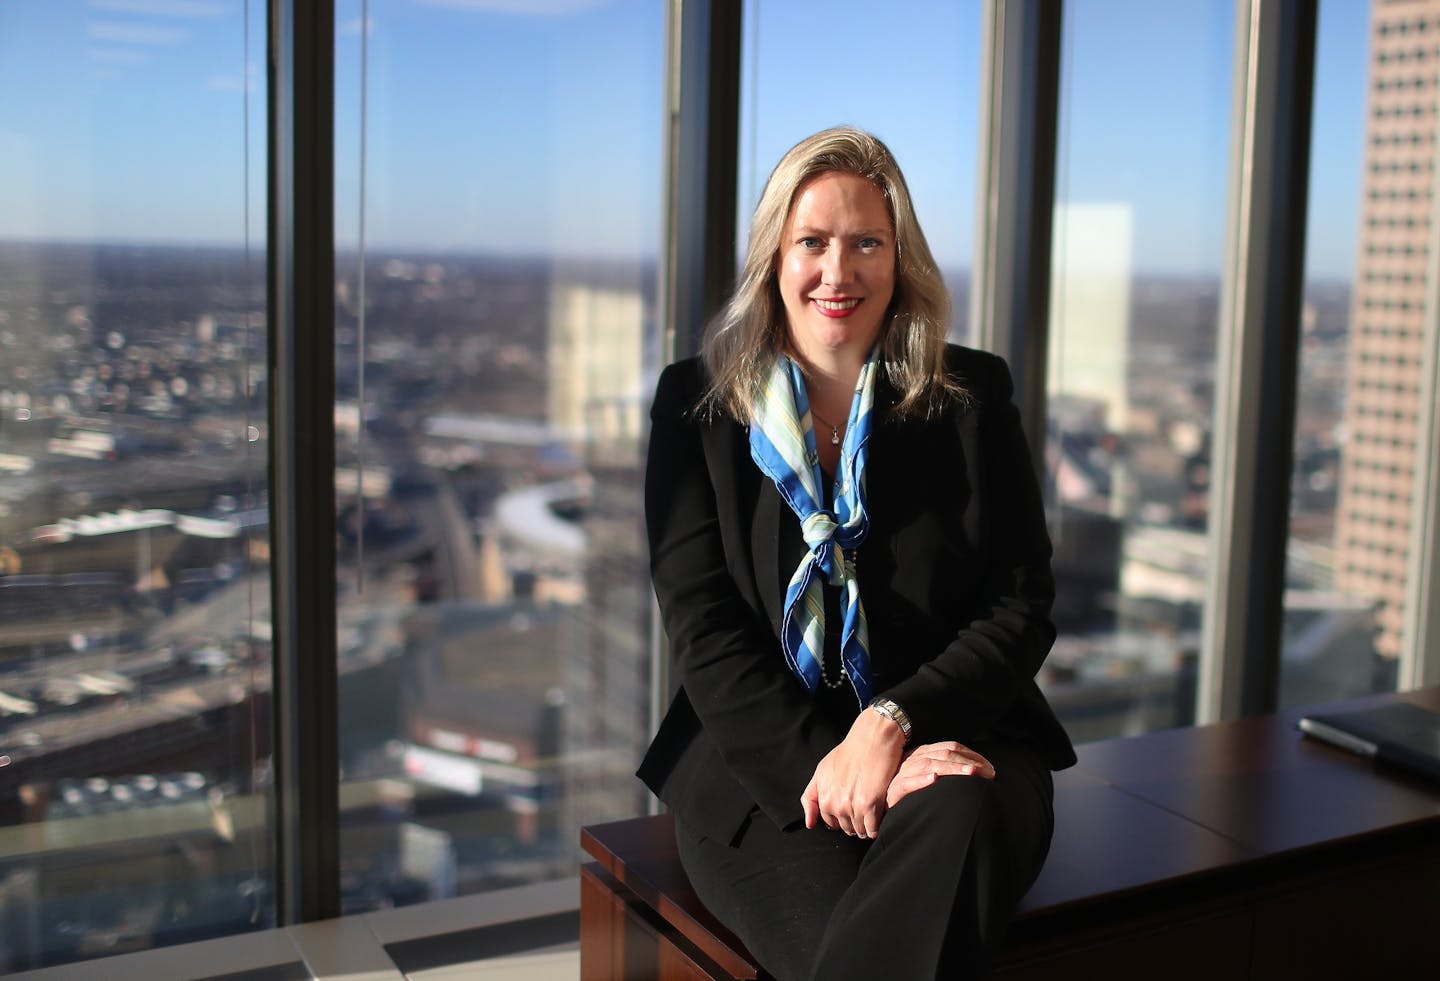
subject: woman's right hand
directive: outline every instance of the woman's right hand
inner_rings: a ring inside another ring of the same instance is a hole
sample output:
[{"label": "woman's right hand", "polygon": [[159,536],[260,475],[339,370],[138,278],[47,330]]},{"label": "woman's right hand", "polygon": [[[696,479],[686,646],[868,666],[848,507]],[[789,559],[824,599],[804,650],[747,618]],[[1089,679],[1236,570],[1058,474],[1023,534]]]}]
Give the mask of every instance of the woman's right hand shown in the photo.
[{"label": "woman's right hand", "polygon": [[887,809],[892,808],[908,794],[929,786],[942,776],[975,776],[984,779],[994,779],[996,774],[994,767],[984,756],[955,741],[919,745],[907,754],[889,785],[886,801]]},{"label": "woman's right hand", "polygon": [[903,753],[904,737],[898,723],[875,712],[863,711],[856,717],[845,739],[820,761],[801,798],[807,828],[816,828],[820,823],[853,836],[875,838],[886,808],[884,801],[890,781],[898,771]]}]

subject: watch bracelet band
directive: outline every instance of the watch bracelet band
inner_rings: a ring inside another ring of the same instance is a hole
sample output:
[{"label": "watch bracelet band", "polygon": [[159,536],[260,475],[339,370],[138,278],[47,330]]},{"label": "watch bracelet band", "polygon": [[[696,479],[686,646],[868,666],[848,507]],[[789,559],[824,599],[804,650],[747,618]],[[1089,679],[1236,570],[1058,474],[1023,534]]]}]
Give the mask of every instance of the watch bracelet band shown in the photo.
[{"label": "watch bracelet band", "polygon": [[913,726],[907,713],[893,700],[878,695],[869,702],[868,708],[894,722],[900,727],[904,743],[909,743]]}]

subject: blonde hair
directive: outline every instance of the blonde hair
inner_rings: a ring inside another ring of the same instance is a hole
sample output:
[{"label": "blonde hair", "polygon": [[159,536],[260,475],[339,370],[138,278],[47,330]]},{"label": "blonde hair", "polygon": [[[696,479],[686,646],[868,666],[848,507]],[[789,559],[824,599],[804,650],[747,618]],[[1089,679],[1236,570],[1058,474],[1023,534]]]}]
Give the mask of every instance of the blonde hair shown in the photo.
[{"label": "blonde hair", "polygon": [[725,413],[740,421],[748,420],[776,357],[788,347],[788,325],[777,283],[777,261],[783,228],[796,198],[809,182],[826,173],[848,173],[869,181],[882,191],[894,232],[896,255],[896,287],[878,339],[878,358],[887,379],[901,397],[893,411],[902,416],[934,414],[950,397],[965,397],[962,387],[945,372],[944,362],[950,305],[948,293],[921,229],[901,170],[888,148],[877,138],[854,127],[838,127],[818,132],[792,147],[780,160],[768,180],[752,219],[747,253],[736,288],[723,309],[707,324],[701,355],[710,385],[700,405],[707,414]]}]

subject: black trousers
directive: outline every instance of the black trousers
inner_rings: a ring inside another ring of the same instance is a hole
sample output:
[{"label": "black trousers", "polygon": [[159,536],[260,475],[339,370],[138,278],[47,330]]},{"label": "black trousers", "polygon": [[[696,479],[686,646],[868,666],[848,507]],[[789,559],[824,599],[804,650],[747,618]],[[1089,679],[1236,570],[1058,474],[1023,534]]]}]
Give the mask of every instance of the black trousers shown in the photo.
[{"label": "black trousers", "polygon": [[981,977],[1016,905],[1038,875],[1053,832],[1053,785],[1050,773],[1035,752],[1020,746],[975,746],[996,766],[996,780],[950,775],[906,797],[884,816],[877,839],[861,841],[823,827],[778,829],[757,807],[731,843],[710,839],[676,819],[679,856],[696,891],[709,909],[739,936],[766,969],[781,981],[970,979]]}]

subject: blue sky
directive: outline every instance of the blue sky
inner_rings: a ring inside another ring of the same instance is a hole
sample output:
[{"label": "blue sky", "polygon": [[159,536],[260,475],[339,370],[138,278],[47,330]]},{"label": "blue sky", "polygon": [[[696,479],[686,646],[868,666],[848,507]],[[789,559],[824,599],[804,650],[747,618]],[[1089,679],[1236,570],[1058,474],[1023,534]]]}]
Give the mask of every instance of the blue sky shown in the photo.
[{"label": "blue sky", "polygon": [[[0,5],[0,235],[11,238],[174,240],[235,243],[243,239],[245,42],[242,4],[217,0],[187,2],[104,0],[12,0]],[[262,89],[256,86],[250,112],[263,124]],[[263,37],[263,13],[251,15],[257,45]],[[263,162],[251,192],[263,199]],[[256,161],[261,161],[263,126],[256,126]],[[262,48],[251,55],[256,66],[264,65]]]},{"label": "blue sky", "polygon": [[[365,218],[370,247],[632,257],[654,255],[660,234],[664,4],[659,0],[370,0]],[[238,243],[243,237],[248,186],[253,238],[263,238],[263,2],[239,0],[7,0],[0,10],[0,238]],[[881,17],[872,3],[762,0],[747,5],[740,180],[742,207],[753,203],[767,170],[790,143],[819,127],[845,121],[872,129],[891,145],[903,165],[936,254],[947,267],[969,265],[974,229],[980,5],[933,0],[896,2]],[[1067,5],[1060,200],[1130,205],[1136,265],[1144,271],[1214,273],[1220,262],[1228,149],[1234,6],[1232,1],[1075,0]],[[1311,199],[1311,270],[1348,279],[1353,263],[1364,104],[1367,5],[1357,0],[1322,3]],[[357,241],[359,213],[360,0],[337,0],[337,232],[342,248]],[[815,38],[863,24],[863,44],[832,54]],[[250,167],[244,167],[249,86]]]},{"label": "blue sky", "polygon": [[863,22],[864,45],[834,60],[815,56],[809,44],[796,44],[816,31],[813,5],[767,0],[747,6],[742,84],[739,201],[743,230],[773,165],[788,148],[808,134],[837,123],[861,126],[884,140],[899,160],[933,251],[945,265],[969,265],[974,231],[981,17],[979,3],[948,0],[911,0],[887,8],[894,16],[866,15],[862,4],[835,10],[822,19],[826,31],[852,34],[844,25]]}]

